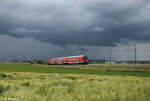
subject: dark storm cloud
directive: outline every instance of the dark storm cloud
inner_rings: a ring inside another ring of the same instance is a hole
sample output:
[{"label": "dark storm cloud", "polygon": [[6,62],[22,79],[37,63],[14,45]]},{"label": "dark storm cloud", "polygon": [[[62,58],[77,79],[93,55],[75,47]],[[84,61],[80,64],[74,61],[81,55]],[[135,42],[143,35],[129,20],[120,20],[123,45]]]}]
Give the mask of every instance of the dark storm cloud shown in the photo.
[{"label": "dark storm cloud", "polygon": [[150,2],[147,0],[88,0],[81,0],[83,1],[77,0],[78,1],[70,0],[28,0],[24,1],[18,0],[0,0],[0,34],[5,34],[17,37],[26,37],[33,38],[37,40],[54,44],[62,46],[69,44],[80,45],[103,46],[108,46],[112,45],[113,46],[117,43],[125,42],[130,41],[142,41],[142,42],[150,40],[150,28],[149,30],[150,22]]}]

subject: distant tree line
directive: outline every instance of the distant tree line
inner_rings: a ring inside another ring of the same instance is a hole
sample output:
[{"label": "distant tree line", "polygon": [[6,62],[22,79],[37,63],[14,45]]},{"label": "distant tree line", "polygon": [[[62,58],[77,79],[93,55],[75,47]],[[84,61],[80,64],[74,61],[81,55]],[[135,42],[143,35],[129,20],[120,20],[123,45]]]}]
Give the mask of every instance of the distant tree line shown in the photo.
[{"label": "distant tree line", "polygon": [[15,59],[15,60],[6,61],[2,61],[0,62],[9,63],[20,63],[33,64],[47,64],[47,61],[41,60],[19,60]]}]

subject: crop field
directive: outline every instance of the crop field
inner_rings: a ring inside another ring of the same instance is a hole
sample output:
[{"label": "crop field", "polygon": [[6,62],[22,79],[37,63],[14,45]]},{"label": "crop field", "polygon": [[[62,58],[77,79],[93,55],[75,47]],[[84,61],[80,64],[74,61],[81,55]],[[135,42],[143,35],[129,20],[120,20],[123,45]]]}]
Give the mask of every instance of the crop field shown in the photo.
[{"label": "crop field", "polygon": [[17,98],[21,101],[150,101],[150,65],[137,65],[137,66],[125,64],[123,65],[110,65],[112,66],[106,65],[97,64],[85,65],[53,65],[47,66],[49,65],[25,64],[8,64],[0,63],[0,101],[3,98]]}]

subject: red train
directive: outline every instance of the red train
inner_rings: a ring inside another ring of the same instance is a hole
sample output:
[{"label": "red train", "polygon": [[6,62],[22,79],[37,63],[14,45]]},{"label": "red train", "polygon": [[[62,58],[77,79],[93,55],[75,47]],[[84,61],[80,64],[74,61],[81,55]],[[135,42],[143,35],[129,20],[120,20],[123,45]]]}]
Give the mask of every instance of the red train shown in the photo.
[{"label": "red train", "polygon": [[88,64],[88,57],[84,55],[81,55],[77,56],[71,56],[67,57],[53,58],[48,60],[48,65],[57,64]]}]

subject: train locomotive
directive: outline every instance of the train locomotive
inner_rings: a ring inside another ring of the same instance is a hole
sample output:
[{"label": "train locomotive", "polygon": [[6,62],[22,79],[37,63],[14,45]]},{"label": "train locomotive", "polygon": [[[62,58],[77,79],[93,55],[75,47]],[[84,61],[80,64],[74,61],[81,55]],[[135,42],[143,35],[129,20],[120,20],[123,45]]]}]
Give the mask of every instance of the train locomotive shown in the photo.
[{"label": "train locomotive", "polygon": [[88,64],[88,57],[85,55],[81,55],[77,56],[73,56],[63,57],[56,58],[52,58],[48,60],[48,65],[52,65],[57,64],[55,65],[64,64],[84,64],[84,65]]}]

